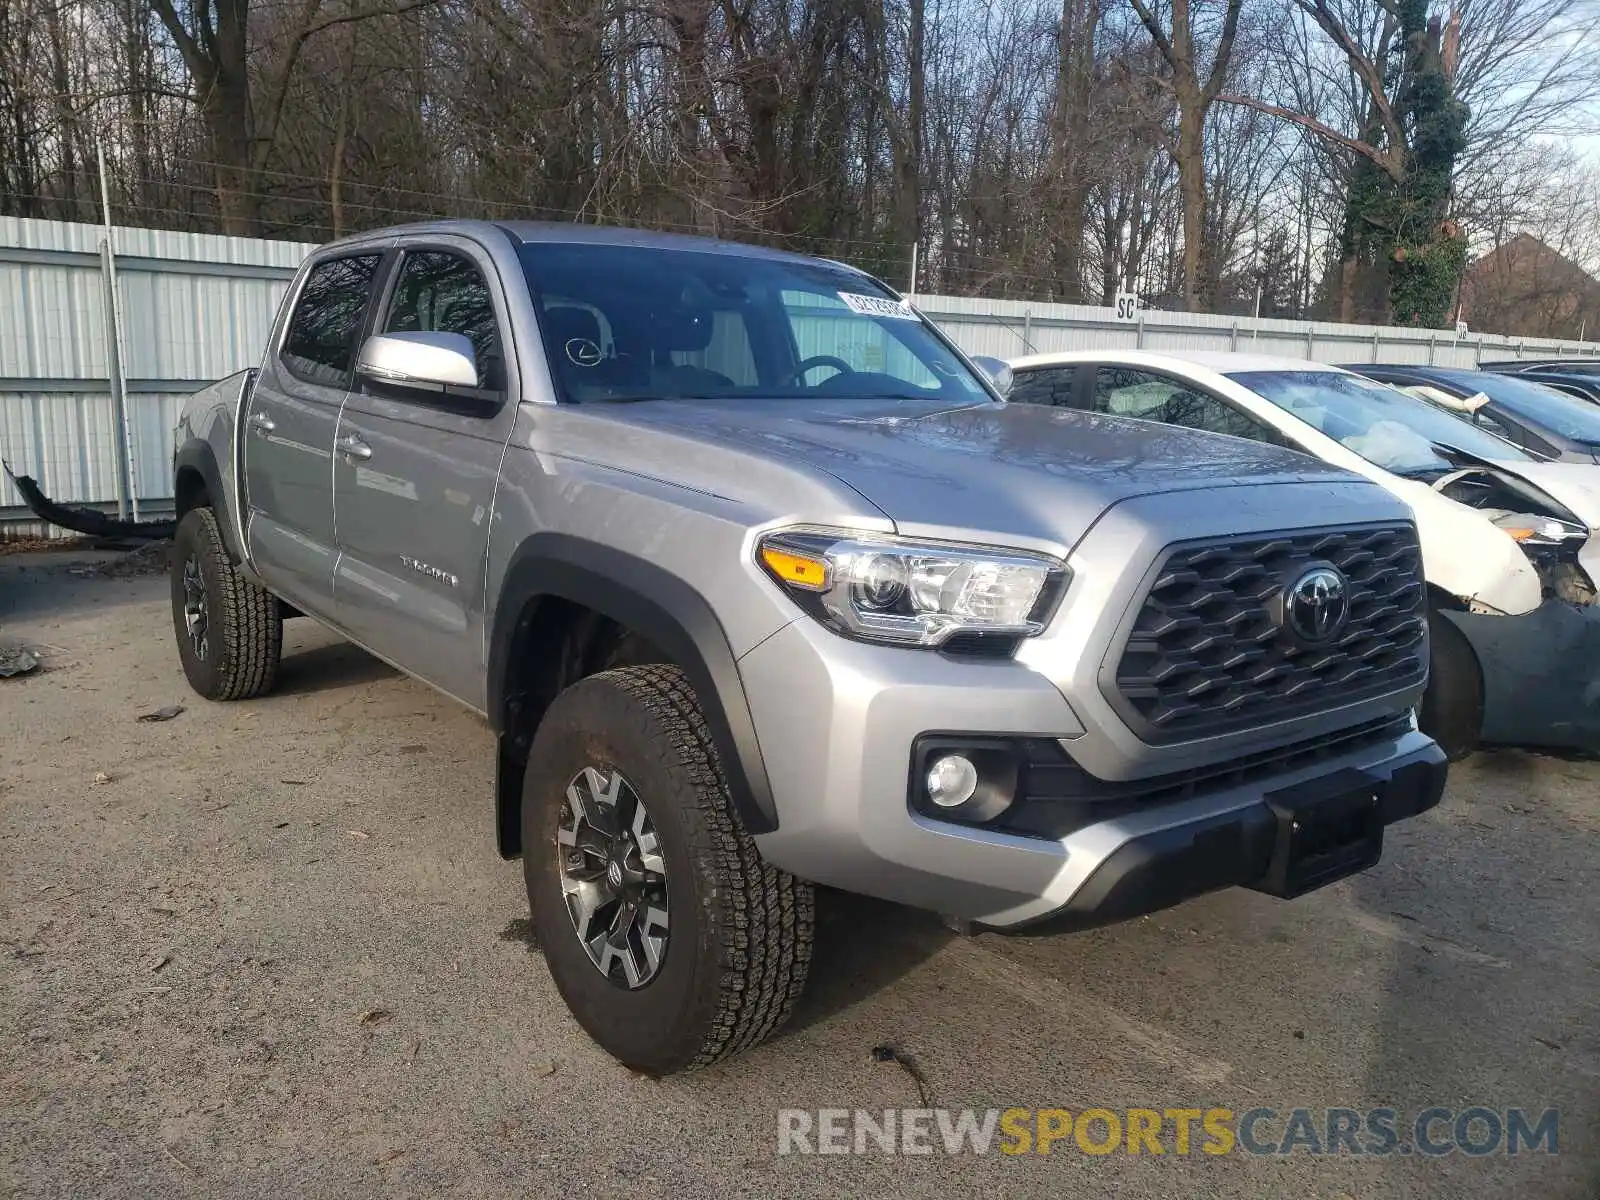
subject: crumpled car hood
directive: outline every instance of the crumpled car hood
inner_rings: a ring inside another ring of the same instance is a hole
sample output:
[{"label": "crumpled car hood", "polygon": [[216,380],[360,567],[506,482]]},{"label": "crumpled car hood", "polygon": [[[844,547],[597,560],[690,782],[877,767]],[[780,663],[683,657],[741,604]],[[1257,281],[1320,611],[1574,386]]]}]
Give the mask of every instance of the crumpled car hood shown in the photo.
[{"label": "crumpled car hood", "polygon": [[1536,463],[1497,461],[1495,465],[1497,469],[1520,478],[1541,489],[1572,512],[1575,517],[1591,531],[1590,539],[1579,552],[1579,561],[1592,580],[1600,584],[1600,466],[1571,462],[1540,462]]}]

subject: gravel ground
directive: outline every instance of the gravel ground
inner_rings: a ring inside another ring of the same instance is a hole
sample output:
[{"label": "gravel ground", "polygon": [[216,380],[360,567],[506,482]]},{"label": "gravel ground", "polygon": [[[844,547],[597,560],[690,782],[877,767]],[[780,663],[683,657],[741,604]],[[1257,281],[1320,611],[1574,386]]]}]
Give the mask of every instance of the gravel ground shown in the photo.
[{"label": "gravel ground", "polygon": [[[164,579],[67,556],[0,559],[0,639],[36,650],[44,670],[0,683],[0,1194],[367,1196],[371,1195],[906,1196],[1481,1196],[1600,1198],[1600,765],[1500,750],[1457,769],[1440,809],[1391,833],[1380,867],[1292,904],[1236,890],[1108,931],[1052,939],[956,938],[923,913],[827,894],[811,988],[793,1025],[768,1045],[702,1073],[657,1082],[632,1075],[595,1049],[568,1018],[528,932],[519,868],[495,856],[491,824],[492,735],[473,717],[304,620],[289,623],[281,689],[263,702],[211,706],[187,691],[172,647]],[[1561,1109],[1559,1155],[1411,1157],[1086,1156],[1066,1141],[1048,1156],[805,1157],[776,1154],[778,1108],[917,1106],[917,1080],[871,1050],[887,1043],[912,1058],[935,1106],[1395,1108],[1410,1116],[1427,1106]],[[186,711],[161,723],[136,718],[174,703]]]}]

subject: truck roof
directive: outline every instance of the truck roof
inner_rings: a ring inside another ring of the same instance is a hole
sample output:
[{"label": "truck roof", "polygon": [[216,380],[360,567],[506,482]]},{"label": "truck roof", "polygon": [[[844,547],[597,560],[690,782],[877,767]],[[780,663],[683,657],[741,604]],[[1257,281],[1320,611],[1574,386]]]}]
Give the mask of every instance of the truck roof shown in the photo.
[{"label": "truck roof", "polygon": [[[330,244],[343,246],[391,237],[450,232],[483,235],[495,231],[519,244],[554,243],[608,245],[718,253],[748,257],[814,263],[818,257],[740,242],[696,235],[626,227],[575,222],[511,221],[486,221],[451,218],[391,226],[359,233]],[[858,273],[858,269],[842,263],[833,264]]]}]

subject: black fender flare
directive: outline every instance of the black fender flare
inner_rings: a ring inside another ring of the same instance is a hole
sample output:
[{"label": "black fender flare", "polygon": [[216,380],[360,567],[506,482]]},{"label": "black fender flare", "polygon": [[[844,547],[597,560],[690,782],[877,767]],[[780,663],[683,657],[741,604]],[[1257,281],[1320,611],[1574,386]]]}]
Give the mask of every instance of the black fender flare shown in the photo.
[{"label": "black fender flare", "polygon": [[[211,443],[199,437],[189,437],[175,451],[173,463],[173,474],[175,489],[181,472],[192,469],[201,476],[212,505],[217,511],[219,529],[226,549],[233,562],[238,563],[243,561],[240,547],[235,543],[233,514],[224,511],[228,496],[222,485],[222,475]],[[179,522],[186,513],[180,509],[174,516]],[[178,489],[178,503],[182,502],[182,491]]]},{"label": "black fender flare", "polygon": [[771,786],[757,742],[753,718],[727,635],[711,606],[694,588],[662,567],[630,553],[563,533],[541,532],[526,537],[513,554],[497,597],[489,649],[488,714],[501,744],[497,823],[500,852],[510,858],[520,849],[520,795],[508,795],[506,775],[516,756],[508,757],[512,707],[519,700],[508,687],[512,666],[520,660],[530,622],[530,600],[553,596],[592,610],[643,636],[685,671],[702,707],[730,789],[736,814],[749,834],[774,831],[779,823]]}]

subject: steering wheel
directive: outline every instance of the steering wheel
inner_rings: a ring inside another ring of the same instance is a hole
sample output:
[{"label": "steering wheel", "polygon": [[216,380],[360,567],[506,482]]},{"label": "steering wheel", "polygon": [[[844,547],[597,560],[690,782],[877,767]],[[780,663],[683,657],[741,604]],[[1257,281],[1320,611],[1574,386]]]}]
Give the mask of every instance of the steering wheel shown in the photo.
[{"label": "steering wheel", "polygon": [[806,373],[818,366],[832,366],[838,374],[852,374],[855,370],[847,363],[834,355],[820,354],[806,358],[799,363],[779,381],[779,386],[785,386],[800,381]]}]

